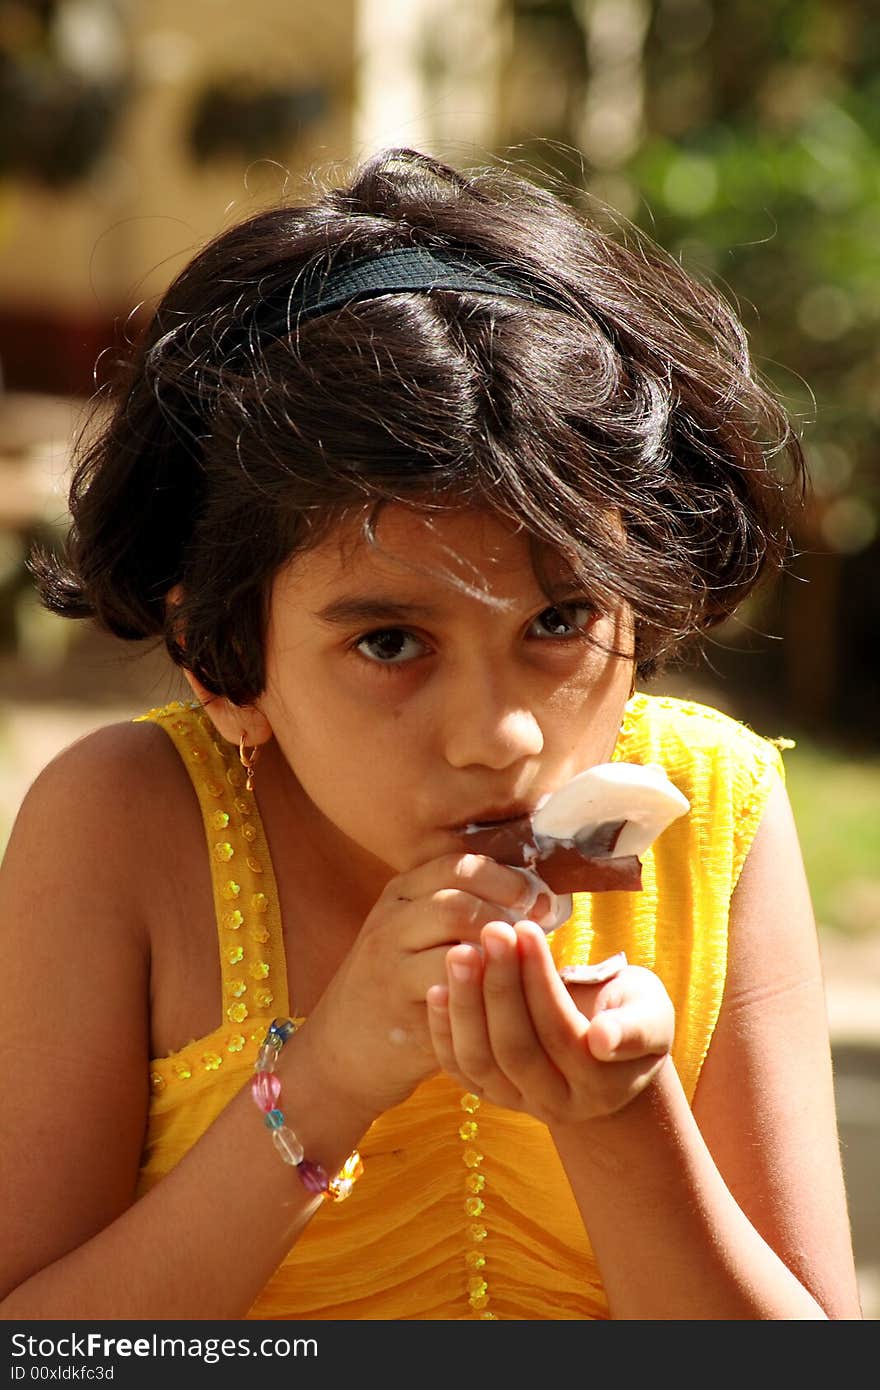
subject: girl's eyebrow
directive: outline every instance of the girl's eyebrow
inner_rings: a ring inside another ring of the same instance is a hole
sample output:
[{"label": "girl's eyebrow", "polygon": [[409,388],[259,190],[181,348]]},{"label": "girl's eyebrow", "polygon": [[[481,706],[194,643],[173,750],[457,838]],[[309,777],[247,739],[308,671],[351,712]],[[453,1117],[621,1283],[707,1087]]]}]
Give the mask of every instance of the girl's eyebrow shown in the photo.
[{"label": "girl's eyebrow", "polygon": [[376,596],[372,597],[341,597],[313,613],[314,617],[329,624],[344,625],[392,620],[399,621],[436,617],[439,610],[431,605],[401,602],[395,599]]}]

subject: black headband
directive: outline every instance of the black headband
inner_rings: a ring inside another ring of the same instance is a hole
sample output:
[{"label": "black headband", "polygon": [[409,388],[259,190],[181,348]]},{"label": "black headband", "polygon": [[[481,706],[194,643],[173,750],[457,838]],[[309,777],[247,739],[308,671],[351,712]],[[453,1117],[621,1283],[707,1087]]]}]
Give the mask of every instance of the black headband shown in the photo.
[{"label": "black headband", "polygon": [[408,291],[459,290],[528,300],[546,307],[562,307],[546,289],[526,279],[492,270],[464,252],[435,252],[423,245],[394,249],[324,269],[307,271],[291,288],[282,308],[274,295],[276,313],[266,320],[264,332],[282,334],[304,318],[312,318],[354,302],[391,293]]}]

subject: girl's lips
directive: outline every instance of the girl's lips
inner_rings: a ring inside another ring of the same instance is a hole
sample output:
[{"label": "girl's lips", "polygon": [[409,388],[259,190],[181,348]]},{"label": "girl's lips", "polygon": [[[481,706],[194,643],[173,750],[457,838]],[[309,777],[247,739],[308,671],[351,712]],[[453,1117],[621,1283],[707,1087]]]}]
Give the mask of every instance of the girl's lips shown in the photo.
[{"label": "girl's lips", "polygon": [[496,811],[483,811],[452,827],[457,833],[464,833],[479,830],[490,830],[503,826],[510,825],[520,822],[529,823],[536,807],[525,807]]}]

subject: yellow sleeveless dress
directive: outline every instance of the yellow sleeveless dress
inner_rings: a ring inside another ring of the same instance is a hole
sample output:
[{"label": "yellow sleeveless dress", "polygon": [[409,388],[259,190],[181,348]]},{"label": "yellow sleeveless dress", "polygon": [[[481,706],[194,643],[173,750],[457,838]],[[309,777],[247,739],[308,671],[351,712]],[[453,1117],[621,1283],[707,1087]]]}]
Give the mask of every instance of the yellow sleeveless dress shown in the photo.
[{"label": "yellow sleeveless dress", "polygon": [[[331,1320],[602,1319],[609,1315],[600,1276],[562,1167],[546,1128],[530,1117],[496,1108],[437,1076],[374,1123],[359,1145],[366,1169],[347,1202],[324,1204],[246,1315],[253,1319]],[[692,703],[637,694],[628,703],[614,758],[659,763],[691,802],[691,812],[668,827],[643,858],[643,891],[575,895],[573,915],[550,937],[556,964],[597,961],[620,950],[660,975],[677,1010],[673,1056],[687,1096],[692,1099],[719,1012],[725,982],[729,901],[781,760],[775,746],[721,713]],[[151,1107],[137,1195],[154,1186],[190,1148],[251,1075],[258,1047],[273,1016],[296,1016],[296,1000],[288,998],[286,961],[273,870],[254,798],[246,791],[236,749],[219,739],[199,706],[175,703],[143,715],[167,731],[188,768],[201,806],[213,876],[222,982],[217,1028],[174,1054],[151,1062]]]}]

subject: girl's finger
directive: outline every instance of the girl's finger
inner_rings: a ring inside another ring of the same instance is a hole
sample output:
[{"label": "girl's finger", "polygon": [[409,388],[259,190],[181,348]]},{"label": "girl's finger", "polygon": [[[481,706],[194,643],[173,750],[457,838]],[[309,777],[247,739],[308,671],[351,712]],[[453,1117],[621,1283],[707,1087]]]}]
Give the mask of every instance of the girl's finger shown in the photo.
[{"label": "girl's finger", "polygon": [[440,1069],[459,1080],[454,1051],[448,1005],[449,992],[446,985],[432,985],[426,993],[427,1015],[430,1039]]},{"label": "girl's finger", "polygon": [[472,946],[459,945],[446,952],[447,990],[447,1008],[450,1042],[457,1071],[482,1087],[487,1084],[492,1074],[497,1071],[492,1054],[483,999],[484,960],[479,950]]},{"label": "girl's finger", "polygon": [[583,1038],[591,1027],[559,976],[544,933],[529,920],[517,923],[517,932],[525,998],[534,1027],[543,1048],[561,1072],[571,1065],[573,1055],[582,1056],[584,1051]]},{"label": "girl's finger", "polygon": [[[525,991],[519,944],[521,922],[514,928],[495,921],[484,929],[482,939],[485,961],[483,988],[489,1036],[494,1056],[505,1077],[521,1094],[540,1098],[542,1106],[552,1107],[564,1097],[568,1085],[547,1052],[535,1023]],[[543,937],[539,927],[529,921],[528,927]]]},{"label": "girl's finger", "polygon": [[658,994],[656,998],[646,997],[616,1007],[604,1008],[594,1015],[588,1034],[588,1043],[591,1054],[599,1061],[628,1061],[643,1057],[660,1056],[669,1051],[672,1043],[674,1018],[671,1004],[665,996]]}]

